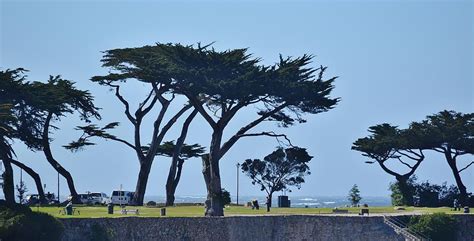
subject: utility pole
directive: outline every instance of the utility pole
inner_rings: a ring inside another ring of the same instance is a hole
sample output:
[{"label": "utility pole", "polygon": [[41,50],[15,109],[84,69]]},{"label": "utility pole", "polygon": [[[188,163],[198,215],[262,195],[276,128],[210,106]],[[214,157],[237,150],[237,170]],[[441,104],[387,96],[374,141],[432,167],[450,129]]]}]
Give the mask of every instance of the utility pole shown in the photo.
[{"label": "utility pole", "polygon": [[237,196],[236,200],[237,206],[239,203],[239,169],[240,165],[238,162],[236,165],[236,178],[237,182],[236,189],[237,187],[236,196]]},{"label": "utility pole", "polygon": [[57,193],[58,207],[60,206],[60,179],[59,172],[57,172],[57,184],[58,190],[57,188]]}]

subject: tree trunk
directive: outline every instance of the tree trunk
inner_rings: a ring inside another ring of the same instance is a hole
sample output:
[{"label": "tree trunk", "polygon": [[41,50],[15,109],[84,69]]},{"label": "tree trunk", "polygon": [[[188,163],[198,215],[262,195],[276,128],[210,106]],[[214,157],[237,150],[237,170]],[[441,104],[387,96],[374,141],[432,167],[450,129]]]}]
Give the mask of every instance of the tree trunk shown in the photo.
[{"label": "tree trunk", "polygon": [[173,206],[175,199],[175,192],[180,179],[184,160],[180,158],[181,151],[185,141],[189,127],[192,121],[198,112],[198,110],[194,109],[184,122],[182,128],[181,133],[179,137],[176,142],[173,152],[171,164],[167,180],[166,187],[166,206]]},{"label": "tree trunk", "polygon": [[398,183],[398,186],[403,198],[403,202],[402,200],[403,205],[409,206],[413,206],[414,204],[413,196],[414,194],[412,189],[413,188],[408,185],[408,181],[409,177],[403,176],[397,176],[396,179]]},{"label": "tree trunk", "polygon": [[7,205],[11,205],[15,204],[14,182],[13,177],[13,169],[9,160],[5,159],[2,159],[3,164],[5,169],[2,176],[3,178],[3,191],[5,199]]},{"label": "tree trunk", "polygon": [[223,216],[224,214],[223,208],[222,195],[221,180],[219,170],[219,163],[217,158],[213,159],[211,154],[208,159],[203,159],[204,166],[203,169],[204,180],[205,179],[208,192],[207,195],[206,207],[205,216]]},{"label": "tree trunk", "polygon": [[40,176],[32,169],[24,164],[20,162],[15,160],[11,160],[11,163],[17,166],[22,169],[31,176],[34,181],[38,192],[39,198],[40,203],[46,203],[46,201],[42,184]]},{"label": "tree trunk", "polygon": [[175,192],[180,180],[181,175],[182,171],[182,167],[184,162],[184,160],[178,158],[177,162],[177,165],[174,159],[169,173],[166,185],[166,206],[172,206],[174,205],[175,197]]},{"label": "tree trunk", "polygon": [[135,191],[132,202],[133,205],[141,206],[144,202],[144,197],[149,176],[149,174],[151,170],[151,164],[152,162],[147,159],[145,159],[140,166],[140,168],[137,182]]},{"label": "tree trunk", "polygon": [[466,187],[463,183],[458,169],[456,163],[456,159],[451,156],[451,152],[449,151],[448,150],[445,154],[446,159],[452,171],[458,188],[460,193],[460,198],[459,202],[461,206],[467,205],[468,197],[468,195]]},{"label": "tree trunk", "polygon": [[56,161],[52,154],[49,141],[49,130],[50,122],[52,118],[52,113],[49,113],[46,119],[44,126],[42,138],[43,152],[44,153],[47,160],[54,169],[66,179],[68,187],[70,191],[70,194],[72,197],[71,201],[74,203],[81,203],[80,199],[76,190],[72,176],[65,168],[60,165],[58,161]]},{"label": "tree trunk", "polygon": [[270,212],[270,208],[272,207],[272,194],[274,193],[270,193],[267,197],[266,205],[267,207],[267,212]]}]

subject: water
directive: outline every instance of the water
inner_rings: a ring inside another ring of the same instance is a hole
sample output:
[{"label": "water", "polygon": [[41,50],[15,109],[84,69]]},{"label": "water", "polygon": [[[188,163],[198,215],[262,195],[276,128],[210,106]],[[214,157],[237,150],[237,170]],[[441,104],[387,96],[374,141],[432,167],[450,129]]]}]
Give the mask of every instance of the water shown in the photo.
[{"label": "water", "polygon": [[[289,195],[289,199],[291,200],[291,206],[294,207],[326,207],[326,208],[343,207],[350,204],[350,203],[345,196],[293,196]],[[377,206],[391,206],[391,201],[389,197],[363,197],[360,204],[367,204],[372,207]],[[175,203],[204,203],[206,196],[198,196],[184,195],[182,196],[176,196]],[[239,204],[243,204],[252,200],[257,199],[260,204],[264,206],[266,198],[265,196],[239,196]],[[152,201],[159,203],[165,203],[165,196],[145,196],[145,202]],[[275,195],[272,199],[274,207],[278,202],[278,195],[274,194]],[[232,203],[236,203],[236,196],[231,196]]]},{"label": "water", "polygon": [[[291,202],[291,207],[313,207],[328,208],[343,207],[350,204],[346,196],[294,196],[288,195]],[[360,204],[367,204],[372,207],[383,206],[391,206],[391,202],[390,197],[363,197]],[[175,203],[204,203],[206,197],[203,195],[179,195],[175,197]],[[243,204],[252,200],[257,199],[260,204],[264,205],[266,201],[266,196],[239,196],[239,204]],[[145,196],[145,203],[149,201],[154,201],[158,203],[165,203],[165,196]],[[276,206],[278,202],[278,194],[273,194],[275,195],[272,199],[273,205]],[[231,200],[234,204],[236,201],[236,196],[231,196]],[[66,200],[66,196],[61,196],[61,201]],[[0,194],[0,199],[3,199],[3,195]]]}]

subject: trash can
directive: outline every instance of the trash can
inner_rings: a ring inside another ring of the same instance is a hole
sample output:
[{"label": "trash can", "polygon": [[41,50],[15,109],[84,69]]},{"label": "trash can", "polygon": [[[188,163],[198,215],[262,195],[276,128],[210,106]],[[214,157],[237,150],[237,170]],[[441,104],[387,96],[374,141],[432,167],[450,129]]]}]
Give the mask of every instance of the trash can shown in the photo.
[{"label": "trash can", "polygon": [[469,206],[465,206],[464,209],[464,213],[470,213],[470,209]]},{"label": "trash can", "polygon": [[107,207],[108,207],[108,214],[113,214],[113,211],[114,207],[112,203],[109,203]]},{"label": "trash can", "polygon": [[73,213],[73,209],[72,205],[68,205],[67,207],[66,205],[66,214],[68,215],[72,215]]},{"label": "trash can", "polygon": [[288,196],[282,195],[283,196],[278,196],[278,207],[290,207],[290,199],[289,201]]},{"label": "trash can", "polygon": [[160,211],[161,216],[166,216],[166,208],[161,208]]}]

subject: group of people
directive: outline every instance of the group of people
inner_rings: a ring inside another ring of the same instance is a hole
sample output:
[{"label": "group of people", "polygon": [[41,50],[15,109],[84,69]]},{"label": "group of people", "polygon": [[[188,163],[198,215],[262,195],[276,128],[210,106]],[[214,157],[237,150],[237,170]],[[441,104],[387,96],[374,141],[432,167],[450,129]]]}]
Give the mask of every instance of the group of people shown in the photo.
[{"label": "group of people", "polygon": [[[253,209],[259,210],[259,206],[260,207],[257,199],[253,199],[250,203],[253,211]],[[267,213],[268,211],[269,213],[271,205],[271,201],[268,196],[266,200]]]}]

